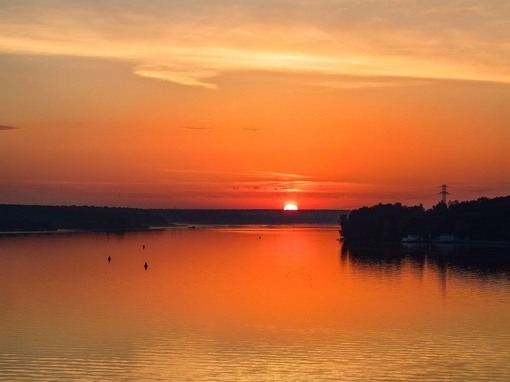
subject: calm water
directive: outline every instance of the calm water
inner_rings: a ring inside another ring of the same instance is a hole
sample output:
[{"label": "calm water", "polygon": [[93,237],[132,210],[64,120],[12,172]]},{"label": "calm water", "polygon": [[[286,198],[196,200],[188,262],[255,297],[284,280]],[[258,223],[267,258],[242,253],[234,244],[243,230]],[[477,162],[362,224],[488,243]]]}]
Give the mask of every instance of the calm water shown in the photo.
[{"label": "calm water", "polygon": [[405,249],[386,249],[375,254],[368,249],[343,249],[336,229],[275,228],[223,229],[182,229],[129,233],[123,235],[90,233],[13,236],[0,236],[0,381],[408,381],[510,381],[510,268],[504,254],[459,252],[448,249],[424,248],[411,252]]}]

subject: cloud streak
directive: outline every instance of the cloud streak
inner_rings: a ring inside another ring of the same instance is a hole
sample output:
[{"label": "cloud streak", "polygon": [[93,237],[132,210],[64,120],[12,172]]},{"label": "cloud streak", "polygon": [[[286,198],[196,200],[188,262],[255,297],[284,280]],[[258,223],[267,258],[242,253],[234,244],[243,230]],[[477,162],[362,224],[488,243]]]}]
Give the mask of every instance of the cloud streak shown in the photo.
[{"label": "cloud streak", "polygon": [[314,178],[306,175],[268,171],[227,171],[207,170],[185,169],[160,169],[158,171],[170,173],[188,175],[192,175],[192,179],[197,179],[197,175],[199,176],[220,175],[227,176],[231,179],[243,179],[248,178],[252,179],[255,178],[262,181],[275,180],[284,180],[307,179],[314,179]]},{"label": "cloud streak", "polygon": [[0,131],[6,131],[19,129],[17,127],[2,125],[0,125]]},{"label": "cloud streak", "polygon": [[216,129],[212,127],[208,127],[192,126],[181,126],[178,128],[182,129],[191,130],[211,130]]}]

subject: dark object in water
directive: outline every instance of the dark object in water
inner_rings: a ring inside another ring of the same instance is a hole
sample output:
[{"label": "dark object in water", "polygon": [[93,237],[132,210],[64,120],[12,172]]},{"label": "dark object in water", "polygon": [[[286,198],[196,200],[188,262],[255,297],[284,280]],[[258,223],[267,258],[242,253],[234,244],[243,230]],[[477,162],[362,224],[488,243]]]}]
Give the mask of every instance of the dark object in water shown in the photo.
[{"label": "dark object in water", "polygon": [[145,245],[144,244],[142,248],[145,249]]},{"label": "dark object in water", "polygon": [[145,262],[144,267],[145,270],[147,270],[148,266],[147,262]]},{"label": "dark object in water", "polygon": [[109,263],[111,262],[111,258],[112,257],[108,256],[108,259],[107,259]]}]

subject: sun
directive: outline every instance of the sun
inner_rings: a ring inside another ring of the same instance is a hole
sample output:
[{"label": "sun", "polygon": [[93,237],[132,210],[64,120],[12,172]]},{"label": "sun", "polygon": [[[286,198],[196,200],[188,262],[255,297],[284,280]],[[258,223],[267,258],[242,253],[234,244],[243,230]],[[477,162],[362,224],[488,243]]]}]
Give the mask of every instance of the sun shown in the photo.
[{"label": "sun", "polygon": [[284,210],[288,210],[286,211],[293,210],[298,210],[298,207],[294,204],[287,204],[284,206]]}]

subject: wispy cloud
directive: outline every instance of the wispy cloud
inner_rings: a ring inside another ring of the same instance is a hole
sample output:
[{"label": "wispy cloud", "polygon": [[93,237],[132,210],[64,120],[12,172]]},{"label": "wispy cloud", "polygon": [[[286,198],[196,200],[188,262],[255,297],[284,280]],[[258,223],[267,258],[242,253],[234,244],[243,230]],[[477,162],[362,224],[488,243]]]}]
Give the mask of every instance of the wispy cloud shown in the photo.
[{"label": "wispy cloud", "polygon": [[[53,7],[31,0],[21,3],[7,0],[11,5],[0,10],[0,54],[55,55],[102,58],[130,62],[136,75],[204,89],[217,89],[220,75],[228,72],[245,71],[266,71],[325,76],[358,76],[349,82],[336,80],[317,82],[322,86],[346,88],[402,86],[407,82],[392,81],[391,78],[428,79],[446,79],[510,83],[510,46],[508,42],[510,7],[505,2],[459,1],[396,2],[383,0],[303,1],[278,0],[240,3],[226,0],[205,3],[152,1],[145,4],[131,2],[127,5],[114,0],[107,0],[98,4],[79,0]],[[409,80],[406,86],[420,81]]]},{"label": "wispy cloud", "polygon": [[382,87],[408,87],[426,85],[431,80],[402,78],[388,78],[352,77],[350,78],[345,78],[324,80],[320,81],[310,82],[310,85],[314,86],[327,87],[337,89],[356,89]]},{"label": "wispy cloud", "polygon": [[184,85],[202,87],[208,89],[216,89],[218,86],[210,81],[215,77],[219,75],[219,71],[202,68],[189,61],[189,65],[180,65],[176,64],[172,65],[168,64],[164,65],[140,65],[134,69],[134,74],[145,77],[172,82]]},{"label": "wispy cloud", "polygon": [[[190,130],[215,130],[220,128],[218,127],[198,126],[178,126],[177,128],[181,129]],[[230,129],[233,130],[249,132],[250,132],[254,133],[263,131],[263,129],[259,128],[236,128],[234,129]]]},{"label": "wispy cloud", "polygon": [[17,127],[2,125],[0,125],[0,131],[4,131],[13,130],[19,129]]},{"label": "wispy cloud", "polygon": [[178,128],[182,129],[193,130],[212,130],[216,128],[212,127],[208,127],[192,126],[191,126],[179,126]]},{"label": "wispy cloud", "polygon": [[264,130],[260,128],[242,128],[238,129],[238,130],[250,132],[260,132]]},{"label": "wispy cloud", "polygon": [[292,179],[312,179],[313,177],[297,174],[287,173],[283,173],[271,171],[228,171],[208,170],[186,169],[159,169],[159,171],[164,172],[172,173],[189,174],[193,174],[193,179],[197,179],[195,175],[227,175],[231,177],[230,179],[235,179],[236,177],[247,178],[258,178],[259,180]]},{"label": "wispy cloud", "polygon": [[278,179],[284,178],[295,179],[311,179],[312,177],[304,175],[298,174],[289,173],[285,173],[270,171],[250,171],[249,173],[256,177],[268,178],[273,179],[277,178]]}]

